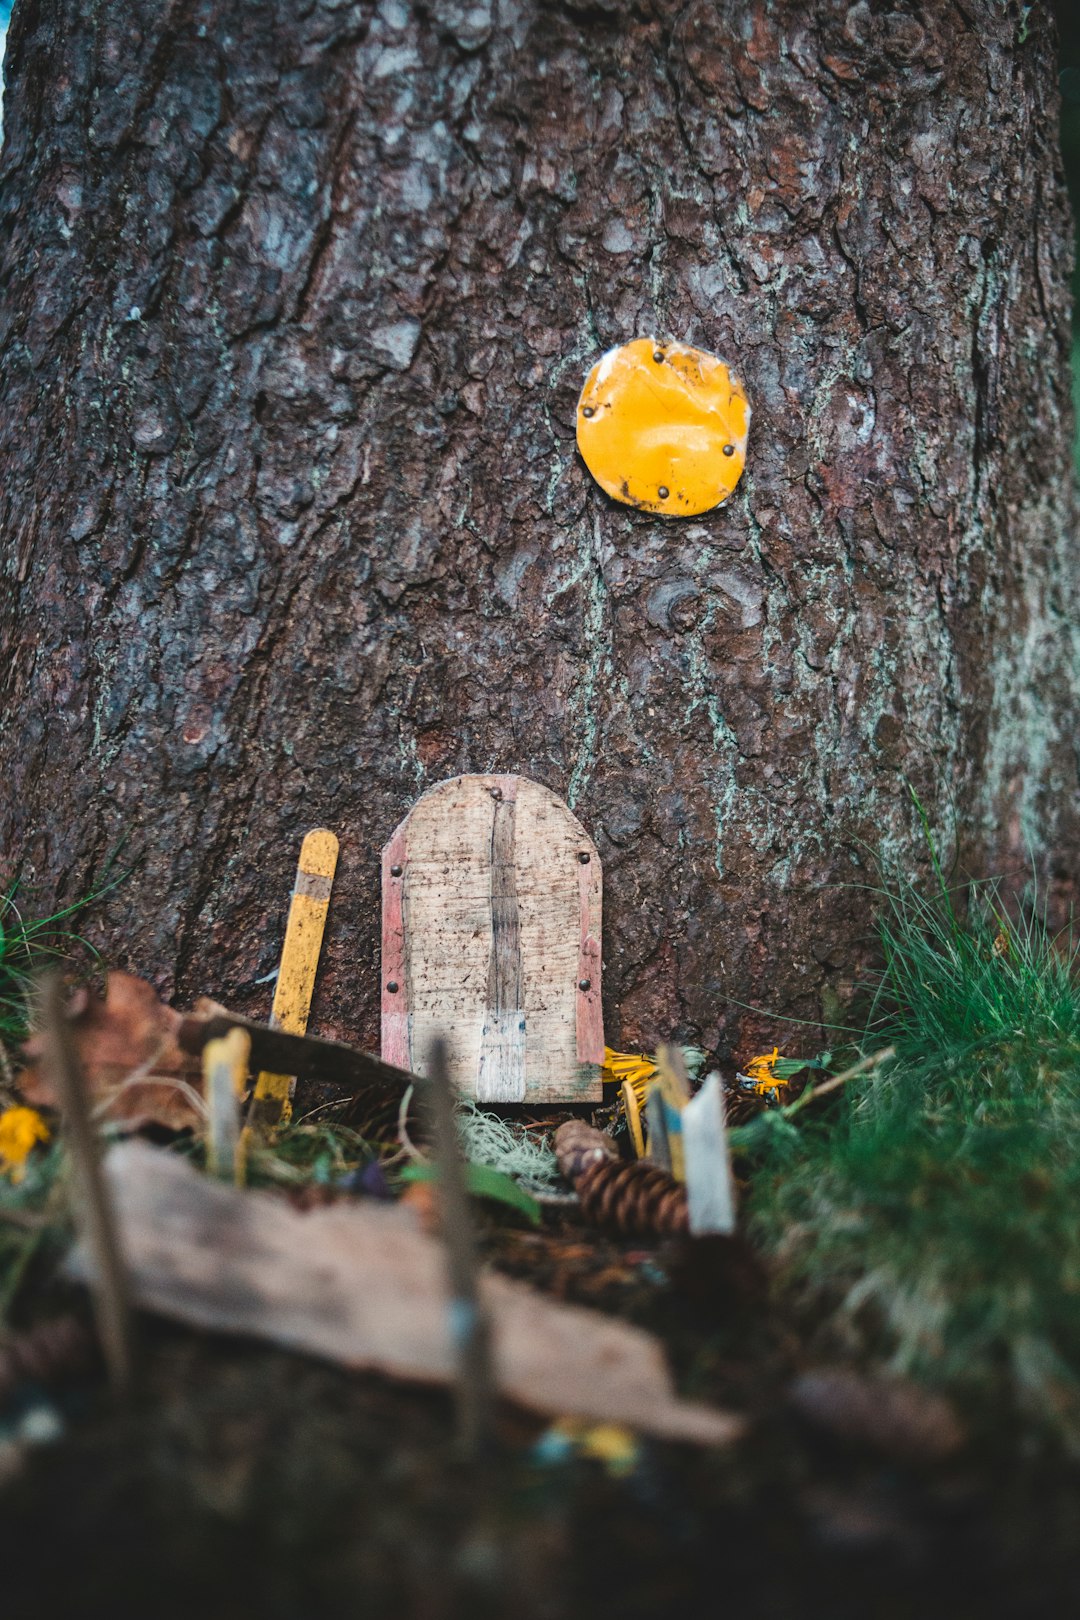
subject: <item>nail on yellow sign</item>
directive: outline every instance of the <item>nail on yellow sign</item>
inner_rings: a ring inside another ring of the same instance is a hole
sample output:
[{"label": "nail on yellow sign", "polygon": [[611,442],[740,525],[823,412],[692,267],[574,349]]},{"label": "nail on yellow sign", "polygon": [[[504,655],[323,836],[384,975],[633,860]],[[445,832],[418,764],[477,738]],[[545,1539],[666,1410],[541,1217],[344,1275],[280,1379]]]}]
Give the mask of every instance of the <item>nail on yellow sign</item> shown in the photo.
[{"label": "nail on yellow sign", "polygon": [[751,411],[743,386],[718,357],[689,346],[643,338],[606,353],[590,372],[578,403],[577,442],[585,463],[600,486],[615,499],[666,516],[692,516],[721,505],[733,491],[744,468]]}]

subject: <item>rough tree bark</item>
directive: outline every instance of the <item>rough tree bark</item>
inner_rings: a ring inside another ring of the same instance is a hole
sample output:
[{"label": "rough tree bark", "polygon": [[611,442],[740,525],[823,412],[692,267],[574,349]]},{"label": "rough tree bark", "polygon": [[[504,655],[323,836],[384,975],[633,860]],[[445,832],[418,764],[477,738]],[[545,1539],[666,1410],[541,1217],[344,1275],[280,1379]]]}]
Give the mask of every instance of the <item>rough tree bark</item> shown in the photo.
[{"label": "rough tree bark", "polygon": [[[857,962],[868,925],[865,896],[832,885],[866,878],[866,848],[911,860],[917,845],[904,774],[973,870],[1022,862],[1029,845],[1052,884],[1072,883],[1076,796],[1075,558],[1068,387],[1070,228],[1057,148],[1054,44],[1043,9],[974,0],[897,9],[827,0],[642,0],[641,5],[321,0],[17,0],[9,47],[2,190],[0,458],[3,553],[0,850],[45,900],[77,895],[122,835],[131,875],[102,912],[100,939],[179,997],[204,989],[264,1013],[299,839],[309,825],[332,825],[343,844],[318,1027],[375,1040],[378,848],[422,787],[461,770],[521,771],[569,797],[605,856],[608,1036],[632,1044],[678,1029],[729,1050],[756,1039],[733,1001],[814,1017]],[[729,506],[700,520],[666,522],[608,501],[574,451],[574,400],[589,365],[608,346],[651,332],[718,351],[744,375],[755,410],[746,474]]]}]

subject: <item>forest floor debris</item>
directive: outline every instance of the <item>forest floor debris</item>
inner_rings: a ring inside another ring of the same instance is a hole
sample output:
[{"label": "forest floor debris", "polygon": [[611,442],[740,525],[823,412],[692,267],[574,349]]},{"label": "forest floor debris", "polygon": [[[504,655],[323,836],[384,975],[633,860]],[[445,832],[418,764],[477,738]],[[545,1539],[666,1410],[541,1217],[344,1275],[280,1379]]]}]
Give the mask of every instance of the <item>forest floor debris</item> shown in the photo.
[{"label": "forest floor debris", "polygon": [[[447,1384],[454,1376],[453,1318],[441,1244],[418,1229],[409,1212],[375,1202],[342,1203],[301,1213],[273,1195],[223,1186],[169,1152],[132,1141],[112,1147],[105,1164],[132,1288],[141,1306],[208,1330],[255,1336],[333,1359],[348,1367],[373,1369],[410,1380]],[[490,1274],[481,1280],[480,1293],[492,1324],[495,1377],[499,1393],[532,1411],[632,1425],[648,1433],[706,1444],[725,1444],[739,1436],[742,1426],[734,1416],[676,1400],[656,1341],[613,1318],[554,1302],[520,1284]],[[94,1266],[85,1246],[71,1259],[72,1275],[91,1280]]]},{"label": "forest floor debris", "polygon": [[[0,1181],[0,1292],[7,1482],[0,1545],[53,1490],[93,1469],[114,1495],[122,1475],[177,1500],[209,1536],[271,1523],[309,1548],[325,1544],[282,1474],[295,1465],[274,1453],[304,1426],[290,1415],[302,1389],[319,1391],[311,1419],[323,1482],[310,1491],[340,1527],[344,1502],[369,1502],[362,1543],[414,1568],[385,1509],[415,1514],[430,1557],[457,1560],[450,1588],[470,1612],[499,1612],[494,1589],[460,1570],[533,1568],[545,1556],[563,1573],[534,1583],[535,1613],[591,1591],[581,1536],[622,1563],[612,1584],[627,1613],[654,1613],[707,1578],[703,1553],[723,1518],[725,1557],[746,1575],[752,1550],[760,1602],[796,1612],[806,1560],[827,1583],[843,1575],[833,1612],[880,1595],[883,1567],[896,1590],[962,1563],[985,1612],[1001,1612],[1011,1581],[1020,1613],[1034,1614],[1053,1583],[1080,1582],[1080,1484],[1071,1457],[1076,1417],[1070,1272],[1080,1252],[1074,1189],[1080,1084],[1080,1024],[1072,947],[1009,915],[985,889],[959,914],[943,893],[926,902],[903,890],[885,930],[886,974],[879,999],[847,1045],[802,1063],[773,1054],[756,1067],[758,1092],[732,1092],[742,1224],[735,1238],[701,1241],[590,1224],[587,1202],[554,1202],[553,1140],[562,1115],[463,1110],[464,1139],[473,1143],[474,1219],[494,1298],[524,1282],[543,1319],[562,1306],[609,1312],[605,1329],[658,1335],[683,1402],[747,1415],[753,1440],[704,1473],[685,1450],[642,1440],[642,1411],[573,1401],[575,1358],[588,1349],[575,1330],[522,1379],[552,1422],[544,1430],[515,1403],[499,1408],[500,1453],[484,1467],[499,1510],[461,1498],[445,1398],[357,1372],[308,1371],[289,1353],[142,1317],[147,1389],[128,1419],[105,1412],[97,1361],[55,1368],[26,1349],[52,1319],[87,1322],[81,1296],[56,1270],[70,1239],[67,1156],[37,1068],[23,1072],[53,1135],[16,1154]],[[339,1288],[368,1323],[386,1318],[391,1281],[358,1273],[356,1231],[400,1225],[433,1264],[425,1379],[452,1376],[440,1243],[392,1200],[432,1186],[431,1142],[399,1083],[388,1105],[384,1066],[350,1048],[262,1030],[212,1004],[161,1026],[150,988],[111,975],[106,1000],[75,1005],[99,1126],[114,1139],[148,1134],[159,1143],[116,1140],[109,1162],[156,1166],[117,1182],[117,1208],[138,1187],[145,1206],[127,1234],[138,1296],[141,1242],[192,1320],[213,1322],[216,1267],[183,1271],[192,1255],[156,1221],[186,1211],[232,1265],[253,1208],[288,1239],[250,1262],[282,1286],[263,1320],[309,1316],[312,1246],[330,1254],[322,1229],[341,1232]],[[202,1047],[238,1023],[254,1032],[252,1063],[301,1074],[297,1122],[253,1139],[244,1166],[249,1192],[202,1174],[206,1122],[200,1080]],[[637,1057],[595,1112],[606,1165],[636,1172],[621,1082],[650,1081]],[[180,1133],[114,1103],[146,1081],[180,1087],[192,1121]],[[257,1291],[246,1274],[233,1290],[231,1332],[259,1332]],[[208,1439],[185,1451],[166,1414],[182,1409]],[[335,1072],[366,1077],[328,1097],[317,1064],[325,1051]],[[359,1450],[345,1459],[332,1433],[345,1412]],[[110,1557],[101,1520],[93,1521],[95,1569]],[[592,1128],[579,1116],[567,1133],[587,1156]],[[385,1501],[376,1508],[357,1469],[382,1478]],[[342,1307],[338,1329],[355,1342],[367,1328]],[[254,1044],[289,1039],[288,1062]],[[259,1482],[265,1472],[284,1493],[270,1504]],[[19,1427],[36,1402],[56,1416]],[[420,1500],[395,1466],[427,1480]],[[511,1552],[491,1560],[492,1523]],[[239,1393],[250,1378],[264,1391],[263,1406]],[[214,1423],[237,1435],[214,1452]],[[164,1519],[152,1533],[170,1565]],[[199,1366],[205,1390],[178,1387]],[[281,1593],[259,1585],[269,1614]],[[853,1559],[880,1565],[864,1582]]]}]

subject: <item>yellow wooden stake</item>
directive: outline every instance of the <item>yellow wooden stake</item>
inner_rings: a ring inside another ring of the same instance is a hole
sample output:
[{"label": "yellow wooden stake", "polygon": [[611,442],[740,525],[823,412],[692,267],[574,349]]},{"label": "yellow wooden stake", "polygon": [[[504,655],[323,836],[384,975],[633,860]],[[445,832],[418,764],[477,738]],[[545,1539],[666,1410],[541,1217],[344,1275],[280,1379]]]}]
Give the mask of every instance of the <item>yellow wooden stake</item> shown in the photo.
[{"label": "yellow wooden stake", "polygon": [[240,1136],[239,1102],[246,1087],[250,1054],[250,1038],[246,1031],[236,1028],[220,1039],[209,1041],[203,1051],[204,1094],[208,1109],[207,1150],[207,1168],[211,1174],[227,1179],[243,1180],[238,1155]]},{"label": "yellow wooden stake", "polygon": [[641,1111],[635,1089],[629,1080],[623,1080],[621,1088],[626,1118],[635,1155],[639,1160],[645,1156],[645,1144],[641,1116]]},{"label": "yellow wooden stake", "polygon": [[683,1055],[678,1046],[666,1045],[660,1047],[657,1053],[658,1078],[656,1084],[663,1101],[664,1122],[667,1134],[671,1173],[680,1182],[685,1181],[685,1162],[682,1135],[682,1112],[690,1098],[689,1080]]},{"label": "yellow wooden stake", "polygon": [[[316,829],[308,833],[303,842],[287,924],[270,1022],[271,1026],[295,1034],[305,1034],[338,855],[338,838],[328,829]],[[258,1075],[252,1106],[252,1119],[268,1126],[289,1120],[294,1077],[263,1072]]]}]

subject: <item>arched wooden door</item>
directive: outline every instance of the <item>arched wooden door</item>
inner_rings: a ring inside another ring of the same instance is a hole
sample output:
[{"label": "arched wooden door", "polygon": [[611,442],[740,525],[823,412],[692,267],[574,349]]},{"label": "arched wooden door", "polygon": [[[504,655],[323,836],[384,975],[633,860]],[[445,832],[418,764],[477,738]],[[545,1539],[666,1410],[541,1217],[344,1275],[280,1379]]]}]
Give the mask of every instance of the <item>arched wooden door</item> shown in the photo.
[{"label": "arched wooden door", "polygon": [[604,1040],[601,1001],[601,865],[594,845],[567,806],[552,791],[524,778],[508,775],[464,775],[436,785],[418,800],[382,852],[382,1054],[387,1061],[423,1073],[432,1041],[441,1034],[448,1043],[452,1078],[463,1093],[485,1102],[598,1100]]}]

